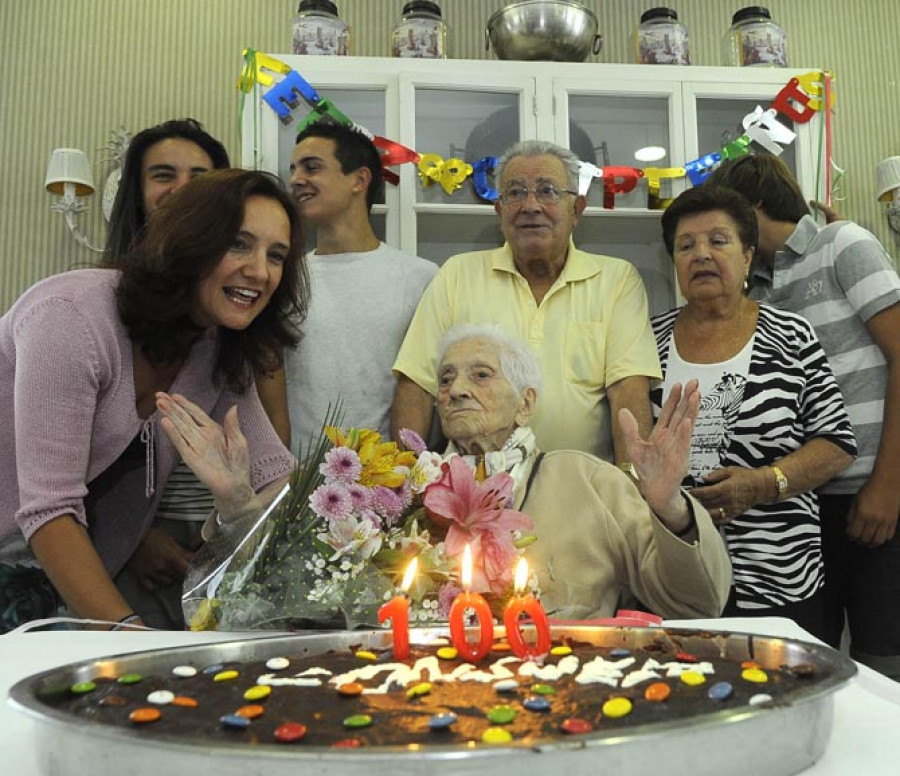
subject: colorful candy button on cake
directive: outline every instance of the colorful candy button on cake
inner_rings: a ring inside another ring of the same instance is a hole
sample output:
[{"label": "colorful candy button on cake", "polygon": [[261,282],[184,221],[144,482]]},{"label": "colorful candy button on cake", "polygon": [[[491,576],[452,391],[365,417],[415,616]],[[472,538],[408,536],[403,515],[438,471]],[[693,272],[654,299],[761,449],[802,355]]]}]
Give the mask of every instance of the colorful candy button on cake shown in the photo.
[{"label": "colorful candy button on cake", "polygon": [[256,704],[248,704],[237,709],[235,713],[237,715],[252,720],[262,716],[266,710],[262,705]]},{"label": "colorful candy button on cake", "polygon": [[579,718],[567,718],[561,723],[560,728],[564,733],[571,735],[580,735],[588,733],[593,730],[593,726],[589,721]]},{"label": "colorful candy button on cake", "polygon": [[429,721],[429,728],[433,731],[441,731],[446,730],[458,721],[458,716],[452,712],[444,712],[432,716]]},{"label": "colorful candy button on cake", "polygon": [[486,729],[483,733],[481,739],[483,743],[490,744],[497,744],[508,743],[513,740],[512,734],[507,730],[503,728],[492,727]]},{"label": "colorful candy button on cake", "polygon": [[768,675],[764,670],[757,668],[750,668],[744,670],[741,675],[744,680],[755,683],[764,683],[768,681]]},{"label": "colorful candy button on cake", "polygon": [[141,681],[143,677],[137,673],[130,673],[119,676],[116,681],[121,684],[135,684]]},{"label": "colorful candy button on cake", "polygon": [[281,743],[291,743],[303,739],[307,733],[307,727],[300,723],[290,722],[286,722],[275,729],[273,736],[275,740]]},{"label": "colorful candy button on cake", "polygon": [[265,699],[271,694],[272,690],[271,686],[265,685],[256,685],[249,688],[243,694],[244,699],[250,701],[255,701]]},{"label": "colorful candy button on cake", "polygon": [[711,686],[708,691],[708,697],[713,700],[722,701],[726,700],[732,696],[734,691],[732,684],[726,681],[721,681]]},{"label": "colorful candy button on cake", "polygon": [[646,687],[644,694],[645,700],[652,702],[663,702],[668,699],[671,694],[671,689],[670,685],[664,682],[655,682]]},{"label": "colorful candy button on cake", "polygon": [[158,721],[161,717],[161,713],[158,708],[143,707],[133,710],[129,715],[129,720],[134,723],[139,724],[145,724]]},{"label": "colorful candy button on cake", "polygon": [[551,704],[548,698],[544,696],[537,695],[526,697],[523,701],[523,706],[530,711],[543,712],[548,712],[551,708]]},{"label": "colorful candy button on cake", "polygon": [[685,671],[680,676],[680,680],[685,684],[689,686],[697,686],[705,683],[706,681],[704,675],[694,671]]},{"label": "colorful candy button on cake", "polygon": [[428,682],[422,682],[410,687],[407,691],[407,698],[411,699],[430,694],[432,690],[432,685]]},{"label": "colorful candy button on cake", "polygon": [[500,724],[506,724],[512,722],[516,716],[516,711],[514,707],[507,705],[497,705],[488,710],[487,715],[488,720],[495,725]]},{"label": "colorful candy button on cake", "polygon": [[224,728],[239,730],[243,730],[250,726],[251,720],[247,717],[236,714],[227,714],[220,717],[220,722]]},{"label": "colorful candy button on cake", "polygon": [[157,690],[148,694],[146,697],[146,702],[156,705],[167,705],[172,703],[175,696],[173,692],[168,690]]},{"label": "colorful candy button on cake", "polygon": [[608,699],[603,705],[602,710],[604,715],[613,719],[626,716],[631,713],[633,706],[631,700],[625,697],[616,697]]}]

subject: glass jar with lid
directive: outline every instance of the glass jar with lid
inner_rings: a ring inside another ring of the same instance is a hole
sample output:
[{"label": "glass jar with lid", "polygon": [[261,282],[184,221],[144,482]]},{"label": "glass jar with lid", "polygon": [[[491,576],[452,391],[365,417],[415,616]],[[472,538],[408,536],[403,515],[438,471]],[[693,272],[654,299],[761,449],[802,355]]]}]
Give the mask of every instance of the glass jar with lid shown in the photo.
[{"label": "glass jar with lid", "polygon": [[440,6],[431,0],[412,0],[403,4],[401,18],[393,27],[391,37],[391,56],[403,58],[423,58],[442,59],[446,58],[446,25],[442,17]]},{"label": "glass jar with lid", "polygon": [[349,25],[339,18],[336,4],[330,0],[301,0],[293,25],[292,46],[292,54],[344,56],[349,55]]},{"label": "glass jar with lid", "polygon": [[672,8],[659,7],[646,10],[641,16],[635,35],[635,44],[636,62],[640,64],[661,64],[690,65],[689,36],[687,28],[683,23],[679,22],[676,10]]},{"label": "glass jar with lid", "polygon": [[768,7],[750,6],[737,11],[732,18],[732,24],[725,37],[723,46],[725,63],[732,66],[788,67],[787,44],[787,36],[782,27],[772,20]]}]

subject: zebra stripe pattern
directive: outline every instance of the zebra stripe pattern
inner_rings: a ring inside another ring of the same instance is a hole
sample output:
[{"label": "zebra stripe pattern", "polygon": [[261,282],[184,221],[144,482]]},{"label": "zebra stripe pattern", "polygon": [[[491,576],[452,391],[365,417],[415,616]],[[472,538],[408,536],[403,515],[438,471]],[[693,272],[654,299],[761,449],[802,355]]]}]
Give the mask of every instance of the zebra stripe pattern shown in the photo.
[{"label": "zebra stripe pattern", "polygon": [[[814,437],[824,438],[851,454],[856,455],[856,444],[842,398],[830,366],[810,324],[801,316],[760,304],[755,340],[741,408],[733,415],[729,446],[722,456],[721,466],[765,467],[797,449]],[[817,591],[823,583],[823,576],[818,501],[814,492],[806,492],[773,504],[760,504],[738,516],[722,530],[733,564],[733,582],[738,608],[759,609],[802,601]],[[678,309],[653,317],[652,322],[664,376],[667,368],[671,339]],[[661,383],[650,391],[654,412],[658,416],[663,400]]]}]

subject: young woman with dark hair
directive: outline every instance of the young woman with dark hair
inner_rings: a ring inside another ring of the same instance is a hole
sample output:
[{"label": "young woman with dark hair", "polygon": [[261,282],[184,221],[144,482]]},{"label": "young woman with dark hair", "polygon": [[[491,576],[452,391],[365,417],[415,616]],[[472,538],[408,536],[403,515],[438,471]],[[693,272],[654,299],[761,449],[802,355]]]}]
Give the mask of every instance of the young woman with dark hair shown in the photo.
[{"label": "young woman with dark hair", "polygon": [[103,263],[107,266],[118,266],[124,261],[136,238],[144,228],[147,218],[167,196],[198,175],[213,169],[229,168],[230,164],[226,149],[221,143],[204,130],[201,124],[192,118],[167,121],[138,132],[129,142],[125,156],[117,194],[110,217]]}]

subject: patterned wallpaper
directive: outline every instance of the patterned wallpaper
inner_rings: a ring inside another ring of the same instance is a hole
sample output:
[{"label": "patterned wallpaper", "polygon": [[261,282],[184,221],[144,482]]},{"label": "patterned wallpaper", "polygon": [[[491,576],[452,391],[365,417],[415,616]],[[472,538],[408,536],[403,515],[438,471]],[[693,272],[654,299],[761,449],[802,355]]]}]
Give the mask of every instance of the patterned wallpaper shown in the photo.
[{"label": "patterned wallpaper", "polygon": [[[0,97],[0,158],[4,163],[6,185],[0,187],[0,265],[3,279],[0,310],[6,310],[18,294],[37,279],[95,259],[71,239],[61,217],[50,211],[51,197],[42,187],[51,149],[69,145],[88,151],[99,187],[107,173],[104,145],[119,126],[136,130],[171,117],[195,116],[238,157],[237,134],[238,97],[234,87],[243,45],[275,54],[289,51],[291,22],[299,0],[78,0],[61,4],[58,0],[0,3],[0,41],[10,56]],[[768,0],[772,17],[788,31],[792,67],[826,67],[836,72],[835,162],[847,171],[840,211],[876,232],[895,259],[900,259],[900,237],[891,232],[873,193],[875,165],[885,156],[900,155],[900,96],[896,33],[900,26],[899,0]],[[740,0],[671,0],[689,30],[694,64],[720,65],[720,44],[733,12],[746,4]],[[365,56],[385,56],[391,27],[400,16],[403,0],[336,0],[340,15],[351,25],[352,53]],[[493,59],[485,47],[484,31],[488,18],[505,4],[502,0],[438,0],[448,24],[447,50],[452,58]],[[599,16],[604,48],[591,62],[632,62],[632,32],[642,11],[661,4],[656,0],[583,0]],[[93,243],[102,243],[105,234],[98,195],[80,221]]]}]

